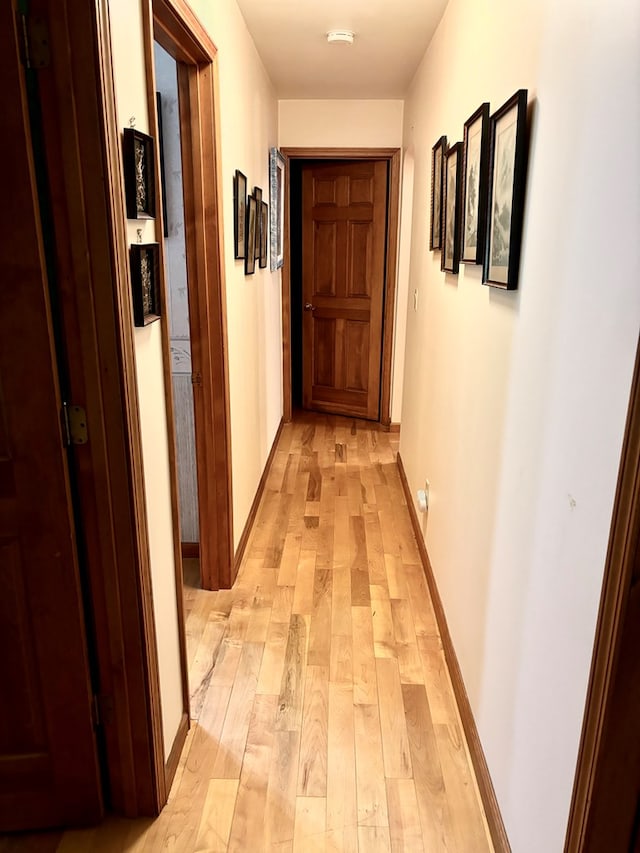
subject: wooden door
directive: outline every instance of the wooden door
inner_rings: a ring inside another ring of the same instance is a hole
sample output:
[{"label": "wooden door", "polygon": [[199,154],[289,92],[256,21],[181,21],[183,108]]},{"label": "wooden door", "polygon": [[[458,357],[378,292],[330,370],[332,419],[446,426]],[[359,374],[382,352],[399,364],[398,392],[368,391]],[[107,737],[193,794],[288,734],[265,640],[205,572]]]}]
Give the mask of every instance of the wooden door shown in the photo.
[{"label": "wooden door", "polygon": [[640,853],[640,516],[638,505],[629,544],[633,559],[630,578],[624,593],[626,600],[619,623],[620,636],[616,664],[612,671],[609,696],[603,711],[602,739],[592,789],[583,850],[587,853],[598,853],[605,850],[611,853]]},{"label": "wooden door", "polygon": [[6,164],[0,218],[0,404],[0,831],[90,822],[101,818],[102,805],[99,770],[91,711],[92,693],[90,687],[81,591],[75,545],[69,484],[60,418],[61,401],[58,386],[42,234],[40,225],[23,74],[19,59],[18,39],[12,3],[5,3],[0,12],[0,112],[4,126],[0,139],[0,162]]},{"label": "wooden door", "polygon": [[625,437],[623,446],[598,618],[583,727],[565,846],[565,853],[640,853],[640,461],[640,345],[637,352]]},{"label": "wooden door", "polygon": [[379,418],[383,311],[385,276],[387,189],[387,161],[342,161],[311,164],[303,169],[303,402],[305,408],[375,420]]}]

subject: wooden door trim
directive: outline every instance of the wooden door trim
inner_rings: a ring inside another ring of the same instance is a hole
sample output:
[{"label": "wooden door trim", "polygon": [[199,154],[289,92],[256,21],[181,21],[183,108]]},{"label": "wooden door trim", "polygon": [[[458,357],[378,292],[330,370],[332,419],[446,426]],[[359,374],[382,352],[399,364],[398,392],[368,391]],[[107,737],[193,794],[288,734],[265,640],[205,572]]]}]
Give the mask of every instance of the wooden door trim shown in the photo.
[{"label": "wooden door trim", "polygon": [[[218,103],[217,49],[196,17],[184,0],[148,0],[144,5],[145,42],[148,108],[157,137],[157,124],[153,53],[153,38],[177,60],[180,110],[190,331],[194,385],[194,409],[199,518],[201,580],[204,589],[229,588],[235,578],[233,538],[231,452],[226,303],[222,210],[222,195]],[[177,476],[169,332],[167,325],[163,324],[165,387],[173,458],[171,462],[172,478],[177,501]],[[164,257],[163,227],[158,226],[157,239]],[[166,291],[163,264],[162,287]],[[179,529],[175,542],[180,543]]]},{"label": "wooden door trim", "polygon": [[128,264],[120,148],[113,77],[108,4],[102,0],[73,7],[71,0],[42,0],[38,5],[48,19],[51,60],[48,71],[40,75],[44,132],[55,224],[58,272],[62,292],[63,332],[67,349],[70,387],[75,402],[86,405],[90,442],[74,450],[86,563],[95,628],[107,775],[112,810],[131,817],[158,814],[167,798],[156,637],[153,604]]},{"label": "wooden door trim", "polygon": [[636,551],[640,538],[640,347],[637,354],[622,452],[594,644],[594,648],[580,745],[565,844],[566,853],[576,853],[584,849],[593,800],[592,795],[599,765],[603,758],[605,725],[614,685],[615,672],[620,652],[625,612],[629,596]]},{"label": "wooden door trim", "polygon": [[[164,236],[163,205],[158,203],[155,224],[156,239],[162,260],[159,266],[159,286],[162,320],[160,324],[165,398],[165,415],[169,460],[169,472],[173,536],[173,548],[180,665],[181,671],[182,711],[181,722],[168,755],[165,755],[165,784],[168,793],[177,767],[178,759],[186,738],[189,727],[190,696],[189,691],[183,589],[183,577],[177,459],[177,449],[173,398],[172,371],[167,287]],[[153,59],[153,11],[149,2],[142,5],[142,12],[149,132],[155,140],[159,140],[155,80],[155,71]],[[161,199],[160,161],[159,144],[155,144],[156,161],[154,171],[156,199]]]},{"label": "wooden door trim", "polygon": [[289,172],[291,160],[311,159],[354,160],[361,159],[386,160],[389,164],[387,213],[387,249],[386,253],[382,345],[380,412],[379,422],[387,429],[391,424],[391,389],[397,277],[401,148],[309,148],[285,147],[280,149],[285,161],[285,177],[286,195],[284,233],[284,262],[282,270],[282,319],[283,353],[283,416],[285,423],[292,420],[291,342],[290,261],[290,190]]}]

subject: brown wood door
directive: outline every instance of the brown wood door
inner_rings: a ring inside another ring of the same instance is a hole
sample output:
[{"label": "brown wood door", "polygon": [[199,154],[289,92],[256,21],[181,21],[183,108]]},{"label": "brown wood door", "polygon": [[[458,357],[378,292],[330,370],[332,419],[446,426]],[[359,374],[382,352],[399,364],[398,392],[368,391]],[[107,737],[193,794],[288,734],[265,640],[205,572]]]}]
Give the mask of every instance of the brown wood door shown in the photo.
[{"label": "brown wood door", "polygon": [[96,821],[103,812],[92,712],[82,599],[75,546],[69,483],[60,422],[60,404],[41,228],[39,218],[25,92],[12,3],[5,3],[0,12],[0,112],[4,126],[0,139],[0,162],[6,164],[0,222],[0,458],[0,831]]},{"label": "brown wood door", "polygon": [[306,166],[303,170],[303,402],[304,408],[377,420],[379,416],[381,369],[382,328],[385,272],[387,191],[387,161],[334,161]]},{"label": "brown wood door", "polygon": [[605,850],[611,853],[640,853],[640,523],[636,519],[635,542],[635,555],[629,587],[627,604],[621,620],[621,633],[617,664],[612,679],[610,696],[605,716],[599,762],[596,770],[584,847],[585,853],[598,853]]}]

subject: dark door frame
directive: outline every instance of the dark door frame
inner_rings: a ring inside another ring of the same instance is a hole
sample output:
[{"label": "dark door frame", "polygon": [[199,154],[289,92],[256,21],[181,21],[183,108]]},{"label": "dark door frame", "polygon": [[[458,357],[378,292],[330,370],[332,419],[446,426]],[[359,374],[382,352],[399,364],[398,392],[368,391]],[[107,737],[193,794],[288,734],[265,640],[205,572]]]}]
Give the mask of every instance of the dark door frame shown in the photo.
[{"label": "dark door frame", "polygon": [[[165,803],[190,723],[184,623],[168,339],[165,322],[163,344],[172,501],[183,704],[181,721],[173,743],[164,748],[156,632],[154,617],[129,270],[120,140],[114,87],[108,0],[95,0],[77,5],[70,0],[30,0],[30,13],[46,21],[49,56],[40,74],[43,128],[55,228],[57,277],[60,282],[63,334],[69,357],[69,382],[72,402],[85,407],[90,441],[74,450],[91,608],[95,626],[100,718],[110,809],[130,817],[157,815]],[[210,586],[229,585],[232,580],[232,549],[228,383],[226,377],[223,257],[220,221],[220,183],[215,49],[184,0],[149,0],[142,5],[147,51],[152,49],[154,25],[185,47],[179,59],[188,64],[181,80],[197,132],[190,136],[192,196],[191,224],[195,234],[197,275],[206,283],[202,293],[210,326],[216,331],[201,357],[203,388],[209,388],[207,414],[212,455],[207,459],[216,482],[209,501],[210,553],[222,555],[217,576],[211,571]],[[151,79],[149,88],[151,128],[156,131],[155,96]],[[161,304],[166,305],[165,281],[161,282]],[[163,226],[160,217],[155,224],[161,243]]]},{"label": "dark door frame", "polygon": [[598,773],[605,760],[605,741],[607,722],[613,694],[616,673],[621,651],[625,614],[629,598],[636,555],[640,544],[640,347],[637,353],[622,453],[594,645],[594,649],[571,806],[564,849],[570,853],[578,853],[584,849],[589,840],[590,819],[594,809]]},{"label": "dark door frame", "polygon": [[[153,605],[129,275],[119,131],[116,117],[108,7],[105,0],[76,4],[71,0],[30,0],[30,13],[46,21],[50,60],[38,73],[43,131],[56,244],[56,261],[64,342],[67,351],[71,402],[86,408],[89,441],[73,449],[90,605],[95,628],[101,734],[109,803],[114,812],[132,817],[158,814],[167,798],[172,769],[164,754],[157,647]],[[176,744],[187,735],[188,716],[186,707]]]},{"label": "dark door frame", "polygon": [[[143,6],[143,18],[147,80],[147,101],[152,135],[158,139],[158,127],[153,46],[154,38],[177,62],[184,199],[188,291],[194,401],[195,447],[198,490],[200,579],[204,589],[229,588],[234,580],[230,417],[223,233],[220,212],[222,195],[218,104],[217,49],[199,21],[184,0],[149,0]],[[162,335],[166,402],[170,442],[175,541],[180,544],[179,514],[169,326],[164,322]],[[157,240],[165,257],[161,210],[157,222]],[[161,264],[162,292],[166,291],[165,266]],[[158,193],[160,167],[155,170]],[[182,564],[178,554],[175,565]],[[155,147],[159,164],[159,146]]]},{"label": "dark door frame", "polygon": [[291,307],[290,232],[290,161],[295,160],[386,160],[389,165],[389,177],[387,201],[387,236],[382,337],[382,354],[379,423],[388,430],[391,425],[391,387],[397,281],[398,237],[400,188],[400,172],[401,152],[400,148],[301,148],[285,147],[280,149],[285,161],[285,217],[283,234],[284,242],[284,263],[282,269],[283,398],[284,411],[283,418],[285,422],[291,421],[293,406],[292,398]]},{"label": "dark door frame", "polygon": [[0,572],[2,591],[2,744],[0,748],[0,832],[40,830],[74,821],[79,825],[95,823],[104,815],[103,779],[92,710],[96,686],[92,664],[93,635],[83,562],[82,531],[76,523],[73,446],[67,448],[60,416],[62,404],[69,401],[66,360],[59,324],[59,286],[45,151],[43,146],[39,88],[43,70],[37,60],[26,62],[22,50],[28,18],[21,18],[12,2],[0,9],[0,112],[3,118],[0,157],[9,166],[3,179],[5,200],[0,209],[0,266],[4,273],[0,296]]}]

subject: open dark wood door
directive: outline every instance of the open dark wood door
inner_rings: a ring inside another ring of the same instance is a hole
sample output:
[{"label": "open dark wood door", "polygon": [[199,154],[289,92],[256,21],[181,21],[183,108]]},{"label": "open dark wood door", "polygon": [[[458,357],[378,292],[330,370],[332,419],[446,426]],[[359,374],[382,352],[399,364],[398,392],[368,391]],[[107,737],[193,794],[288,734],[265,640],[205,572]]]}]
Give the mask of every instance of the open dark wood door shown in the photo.
[{"label": "open dark wood door", "polygon": [[312,164],[303,168],[303,404],[305,408],[375,420],[379,418],[382,332],[385,272],[387,197],[387,163],[383,161],[333,161]]},{"label": "open dark wood door", "polygon": [[61,402],[59,394],[45,262],[27,114],[25,83],[19,56],[18,30],[12,3],[4,3],[0,12],[0,112],[4,126],[0,139],[0,161],[5,164],[0,221],[0,434],[0,797],[0,831],[86,823],[98,820],[102,813],[101,785],[91,710],[92,701],[70,491],[60,418]]}]

